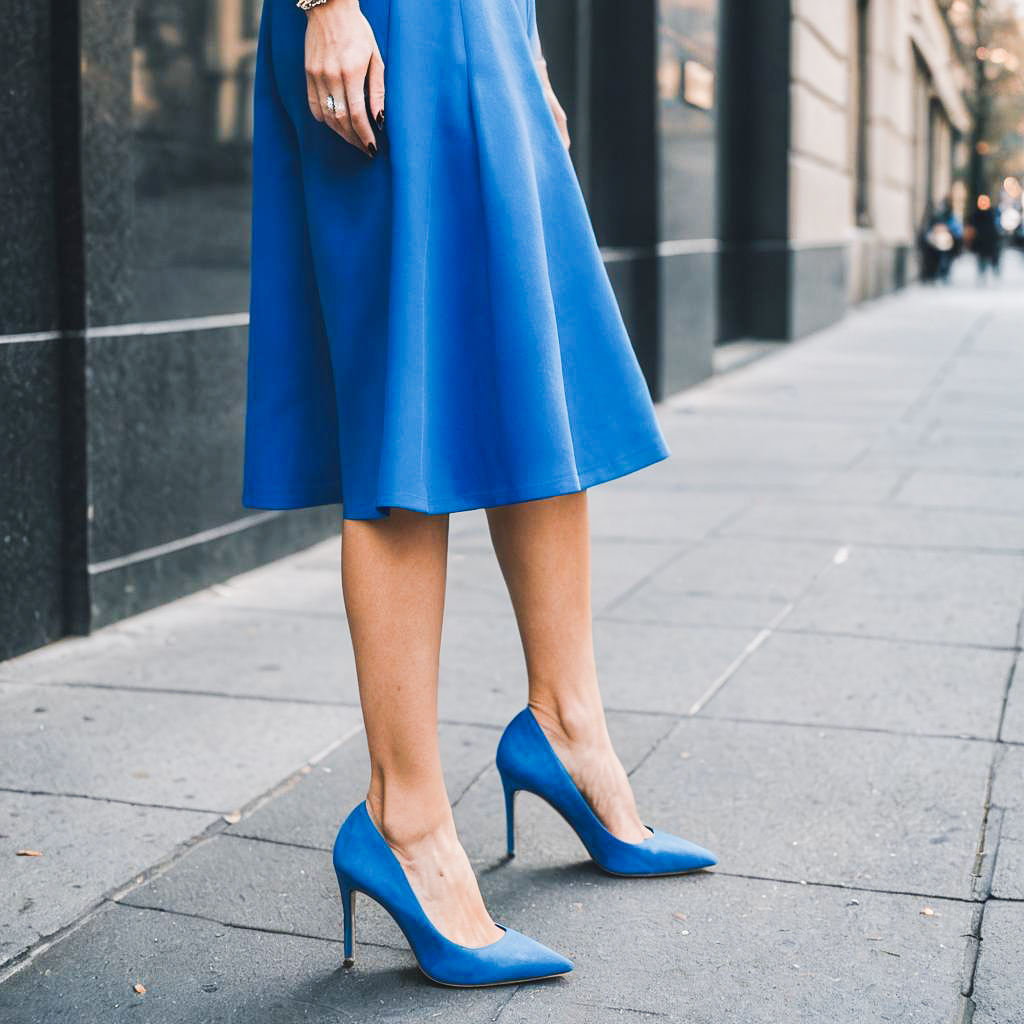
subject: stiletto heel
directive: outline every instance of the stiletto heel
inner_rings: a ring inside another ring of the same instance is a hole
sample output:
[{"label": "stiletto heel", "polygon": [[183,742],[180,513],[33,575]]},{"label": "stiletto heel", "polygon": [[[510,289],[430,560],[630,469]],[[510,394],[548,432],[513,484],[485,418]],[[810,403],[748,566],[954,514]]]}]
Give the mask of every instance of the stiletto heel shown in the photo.
[{"label": "stiletto heel", "polygon": [[509,785],[505,785],[503,780],[503,785],[505,798],[505,802],[507,833],[507,853],[508,857],[515,857],[515,849],[514,810],[515,803],[516,789]]},{"label": "stiletto heel", "polygon": [[354,965],[354,917],[355,891],[343,877],[339,876],[343,913],[343,967],[350,967]]},{"label": "stiletto heel", "polygon": [[343,902],[345,963],[352,963],[354,923],[354,895],[356,890],[378,902],[394,919],[408,940],[419,967],[426,976],[437,983],[460,987],[470,987],[523,982],[567,974],[573,966],[571,961],[523,934],[499,924],[504,933],[498,940],[483,947],[466,947],[448,940],[433,925],[424,912],[398,860],[370,817],[364,801],[351,812],[341,827],[335,842],[333,860]]},{"label": "stiletto heel", "polygon": [[558,757],[530,709],[526,708],[508,724],[499,742],[496,763],[505,793],[509,852],[513,850],[512,796],[519,790],[531,792],[545,800],[566,819],[598,866],[610,874],[638,877],[688,873],[717,864],[717,857],[708,850],[685,839],[646,826],[653,834],[639,843],[625,842],[611,833],[595,814]]}]

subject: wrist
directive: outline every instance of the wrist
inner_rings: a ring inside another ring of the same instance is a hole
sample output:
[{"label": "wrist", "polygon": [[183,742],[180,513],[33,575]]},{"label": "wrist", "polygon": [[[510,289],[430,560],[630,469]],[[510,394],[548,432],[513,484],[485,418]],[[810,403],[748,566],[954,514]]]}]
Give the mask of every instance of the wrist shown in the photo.
[{"label": "wrist", "polygon": [[296,0],[296,5],[299,9],[304,11],[308,17],[324,11],[329,6],[332,8],[346,8],[355,10],[359,10],[359,0]]}]

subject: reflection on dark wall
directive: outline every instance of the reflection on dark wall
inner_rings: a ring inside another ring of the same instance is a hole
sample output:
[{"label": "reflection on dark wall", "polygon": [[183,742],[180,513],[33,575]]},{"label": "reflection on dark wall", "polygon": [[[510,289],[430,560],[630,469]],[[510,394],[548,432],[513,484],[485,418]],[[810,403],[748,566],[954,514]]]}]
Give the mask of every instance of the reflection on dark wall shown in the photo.
[{"label": "reflection on dark wall", "polygon": [[248,303],[248,280],[252,86],[260,7],[257,0],[151,0],[136,7],[132,100],[135,211],[131,260],[134,298],[131,320],[148,321],[245,311]]},{"label": "reflection on dark wall", "polygon": [[659,0],[657,79],[658,83],[662,182],[661,239],[713,239],[717,234],[715,211],[715,125],[714,102],[717,55],[717,0]]}]

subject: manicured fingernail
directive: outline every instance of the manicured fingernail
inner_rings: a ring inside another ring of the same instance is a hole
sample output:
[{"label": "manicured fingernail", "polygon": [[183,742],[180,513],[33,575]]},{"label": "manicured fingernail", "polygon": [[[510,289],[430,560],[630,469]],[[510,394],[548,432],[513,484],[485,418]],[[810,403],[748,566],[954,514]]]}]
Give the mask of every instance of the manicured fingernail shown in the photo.
[{"label": "manicured fingernail", "polygon": [[371,158],[375,157],[377,153],[377,149],[376,145],[372,142],[367,144],[368,153]]},{"label": "manicured fingernail", "polygon": [[378,114],[376,118],[376,123],[378,130],[383,131],[385,122],[385,117],[383,107]]}]

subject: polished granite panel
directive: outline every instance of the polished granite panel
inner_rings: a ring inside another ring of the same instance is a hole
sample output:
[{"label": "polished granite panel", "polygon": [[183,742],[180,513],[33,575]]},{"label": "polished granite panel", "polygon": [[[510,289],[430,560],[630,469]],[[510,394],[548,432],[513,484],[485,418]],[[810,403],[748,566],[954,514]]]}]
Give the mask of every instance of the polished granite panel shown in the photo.
[{"label": "polished granite panel", "polygon": [[790,262],[785,242],[764,242],[759,245],[748,245],[738,242],[723,245],[719,259],[719,290],[718,299],[719,339],[727,341],[742,338],[781,340],[789,338],[790,280]]},{"label": "polished granite panel", "polygon": [[661,256],[659,263],[661,303],[661,340],[659,393],[661,397],[673,394],[710,376],[712,372],[712,356],[717,334],[716,306],[713,300],[717,285],[717,251]]},{"label": "polished granite panel", "polygon": [[95,573],[91,579],[91,627],[95,629],[165,603],[306,548],[337,533],[340,527],[340,506],[335,505],[281,512],[256,512],[254,520],[235,531],[205,539],[187,537],[182,545],[155,555]]},{"label": "polished granite panel", "polygon": [[0,502],[0,660],[58,638],[62,630],[61,583],[61,514],[60,505],[59,342],[51,341],[0,343]]},{"label": "polished granite panel", "polygon": [[81,197],[83,213],[86,309],[86,321],[90,326],[124,322],[130,306],[131,290],[127,254],[129,245],[132,211],[131,107],[133,46],[132,18],[125,16],[124,6],[107,0],[84,0],[79,4],[81,85]]},{"label": "polished granite panel", "polygon": [[836,322],[845,315],[847,304],[847,250],[843,243],[830,246],[794,247],[790,250],[791,307],[789,318],[789,338],[799,338]]},{"label": "polished granite panel", "polygon": [[[90,561],[93,567],[90,617],[93,627],[148,608],[317,541],[338,528],[339,506],[275,516],[241,507],[245,410],[246,329],[240,327],[136,336],[97,337],[88,339],[89,466],[91,513]],[[253,524],[227,535],[195,540],[196,534],[248,519]],[[137,553],[172,544],[172,548],[141,559]],[[112,560],[116,564],[99,573],[95,566]]]},{"label": "polished granite panel", "polygon": [[876,239],[858,250],[852,247],[849,254],[851,264],[848,269],[851,276],[860,280],[860,299],[871,299],[890,293],[905,286],[914,270],[915,253],[909,246],[893,244]]},{"label": "polished granite panel", "polygon": [[570,152],[584,195],[588,197],[590,170],[590,124],[589,83],[590,57],[588,46],[590,27],[590,0],[582,0],[572,3],[561,0],[538,0],[537,17],[542,49],[553,88],[567,116],[571,142]]},{"label": "polished granite panel", "polygon": [[244,327],[145,336],[90,338],[88,344],[89,467],[92,528],[90,559],[96,563],[174,540],[251,514],[240,507],[244,439],[246,338]]},{"label": "polished granite panel", "polygon": [[0,235],[5,240],[0,250],[0,335],[51,329],[56,326],[55,247],[53,204],[53,147],[51,134],[50,5],[26,0],[3,0],[0,6],[4,24],[18,28],[0,33],[0,81],[4,90],[0,114]]},{"label": "polished granite panel", "polygon": [[253,73],[260,8],[258,0],[211,4],[204,0],[178,0],[174,3],[136,4],[134,23],[135,56],[131,82],[131,133],[132,176],[125,191],[135,202],[127,257],[131,294],[125,314],[130,323],[238,312],[248,307]]},{"label": "polished granite panel", "polygon": [[623,247],[650,246],[656,240],[658,219],[657,120],[653,94],[653,73],[656,13],[654,0],[631,0],[628,17],[624,16],[621,5],[607,2],[593,3],[591,25],[591,154],[590,209],[598,241],[603,246]]},{"label": "polished granite panel", "polygon": [[717,234],[716,199],[716,139],[715,84],[717,60],[717,0],[658,0],[657,87],[660,183],[659,238],[664,239],[714,238]]},{"label": "polished granite panel", "polygon": [[660,396],[658,289],[658,262],[655,256],[642,254],[607,260],[606,266],[628,332],[649,387],[656,399]]},{"label": "polished granite panel", "polygon": [[741,338],[780,339],[789,337],[789,188],[791,3],[787,0],[755,5],[746,0],[719,0],[720,50],[729,57],[720,61],[716,96],[719,126],[718,153],[719,222],[722,243],[719,285],[719,339],[725,341]]}]

